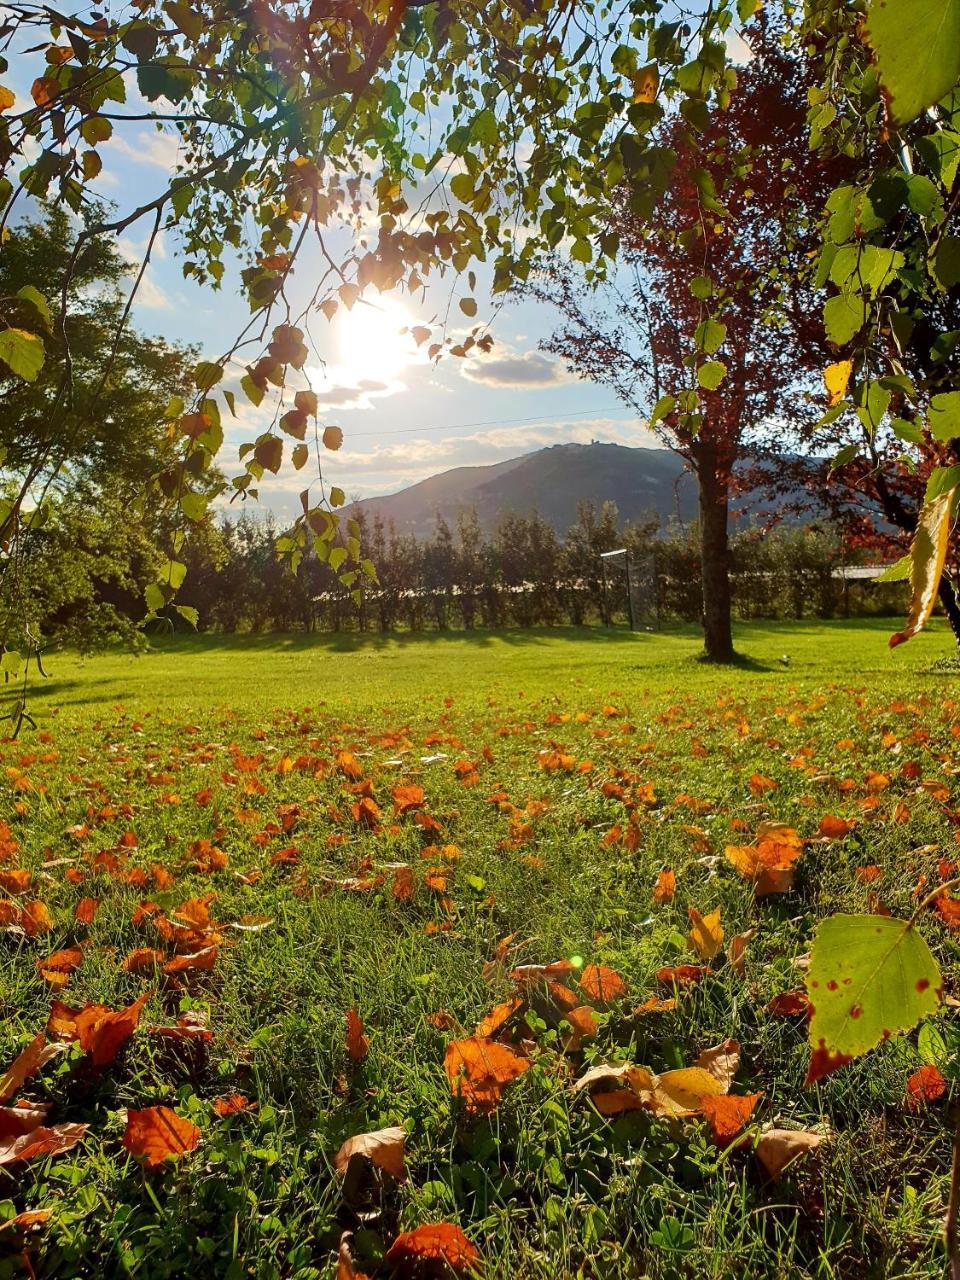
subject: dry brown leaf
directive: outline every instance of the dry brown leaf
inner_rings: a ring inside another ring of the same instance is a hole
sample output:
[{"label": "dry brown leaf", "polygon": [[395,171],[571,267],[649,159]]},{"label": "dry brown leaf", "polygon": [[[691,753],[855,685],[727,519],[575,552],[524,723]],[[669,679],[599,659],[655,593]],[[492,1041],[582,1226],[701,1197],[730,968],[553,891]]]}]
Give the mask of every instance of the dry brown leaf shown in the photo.
[{"label": "dry brown leaf", "polygon": [[357,1135],[344,1142],[334,1158],[334,1169],[344,1175],[352,1158],[364,1158],[399,1181],[404,1181],[406,1177],[405,1162],[405,1130],[399,1125]]},{"label": "dry brown leaf", "polygon": [[771,1129],[761,1135],[756,1145],[756,1155],[769,1177],[774,1181],[778,1180],[784,1171],[793,1161],[818,1148],[825,1140],[823,1135],[811,1131]]}]

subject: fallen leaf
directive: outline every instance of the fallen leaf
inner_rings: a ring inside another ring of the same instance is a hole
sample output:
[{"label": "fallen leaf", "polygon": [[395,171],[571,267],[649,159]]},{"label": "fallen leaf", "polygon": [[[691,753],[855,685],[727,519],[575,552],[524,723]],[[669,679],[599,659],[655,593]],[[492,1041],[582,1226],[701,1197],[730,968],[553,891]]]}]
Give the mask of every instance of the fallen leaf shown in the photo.
[{"label": "fallen leaf", "polygon": [[934,1064],[926,1064],[909,1076],[906,1085],[906,1105],[909,1110],[916,1111],[926,1104],[940,1099],[949,1087],[947,1080]]},{"label": "fallen leaf", "polygon": [[162,1165],[169,1158],[179,1159],[198,1147],[201,1135],[200,1129],[190,1121],[181,1117],[171,1108],[164,1106],[156,1106],[138,1110],[128,1110],[126,1127],[123,1137],[123,1145],[128,1152],[143,1163],[146,1168],[154,1169]]},{"label": "fallen leaf", "polygon": [[732,937],[727,948],[727,957],[729,965],[739,977],[745,977],[745,957],[747,944],[757,935],[758,930],[754,927]]},{"label": "fallen leaf", "polygon": [[730,1089],[740,1064],[740,1044],[736,1039],[728,1038],[719,1044],[702,1051],[698,1057],[696,1066],[710,1072],[723,1086],[725,1091]]},{"label": "fallen leaf", "polygon": [[76,1146],[83,1138],[88,1128],[86,1124],[76,1123],[45,1127],[37,1127],[22,1135],[0,1140],[0,1167],[32,1159],[60,1154]]},{"label": "fallen leaf", "polygon": [[774,1181],[778,1180],[786,1168],[795,1160],[815,1150],[824,1142],[823,1135],[809,1131],[797,1130],[770,1129],[761,1135],[756,1145],[756,1154],[767,1174]]},{"label": "fallen leaf", "polygon": [[701,1101],[701,1110],[709,1124],[714,1142],[721,1146],[727,1146],[742,1130],[751,1117],[757,1102],[762,1095],[758,1093],[749,1095],[725,1095],[704,1097]]},{"label": "fallen leaf", "polygon": [[45,1034],[41,1031],[20,1053],[0,1079],[0,1103],[4,1103],[18,1091],[26,1080],[34,1075],[48,1062],[64,1050],[66,1046],[55,1043],[47,1043]]},{"label": "fallen leaf", "polygon": [[584,968],[578,980],[578,985],[594,1000],[606,1004],[623,996],[627,989],[626,984],[620,975],[613,969],[602,965],[592,964]]},{"label": "fallen leaf", "polygon": [[215,1114],[223,1118],[246,1111],[256,1110],[259,1104],[239,1092],[225,1097],[216,1099],[213,1104]]},{"label": "fallen leaf", "polygon": [[724,937],[724,931],[720,924],[721,910],[718,908],[702,917],[697,909],[691,906],[688,910],[688,917],[692,926],[688,936],[688,941],[701,960],[712,960],[721,950]]},{"label": "fallen leaf", "polygon": [[705,967],[685,964],[672,967],[663,967],[657,971],[657,979],[662,985],[669,986],[674,985],[679,987],[696,985],[706,976],[712,974],[712,969]]},{"label": "fallen leaf", "polygon": [[396,1267],[404,1268],[411,1273],[425,1263],[437,1263],[444,1264],[455,1272],[464,1273],[477,1267],[481,1255],[457,1225],[448,1223],[424,1225],[397,1236],[386,1255],[386,1261]]},{"label": "fallen leaf", "polygon": [[665,868],[660,872],[653,891],[654,902],[659,905],[663,905],[671,901],[675,895],[676,887],[676,875],[670,868]]},{"label": "fallen leaf", "polygon": [[405,1130],[399,1125],[354,1136],[344,1142],[334,1158],[334,1168],[339,1173],[345,1173],[352,1158],[365,1158],[398,1181],[402,1181],[406,1178],[405,1161]]},{"label": "fallen leaf", "polygon": [[346,1047],[349,1057],[355,1062],[360,1062],[366,1057],[369,1050],[369,1041],[364,1032],[364,1025],[356,1009],[352,1008],[346,1013]]},{"label": "fallen leaf", "polygon": [[445,1053],[444,1065],[453,1095],[462,1098],[468,1110],[487,1112],[494,1110],[499,1102],[505,1087],[530,1068],[530,1061],[499,1042],[474,1036],[450,1042]]}]

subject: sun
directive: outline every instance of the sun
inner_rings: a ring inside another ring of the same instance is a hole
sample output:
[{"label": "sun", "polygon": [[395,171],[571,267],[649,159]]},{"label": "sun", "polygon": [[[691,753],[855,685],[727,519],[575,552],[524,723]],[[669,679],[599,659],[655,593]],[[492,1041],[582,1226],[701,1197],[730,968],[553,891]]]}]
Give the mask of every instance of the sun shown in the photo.
[{"label": "sun", "polygon": [[413,321],[406,309],[397,301],[380,297],[356,302],[351,310],[342,310],[339,319],[339,371],[353,382],[368,380],[391,382],[417,357],[416,345],[408,330]]}]

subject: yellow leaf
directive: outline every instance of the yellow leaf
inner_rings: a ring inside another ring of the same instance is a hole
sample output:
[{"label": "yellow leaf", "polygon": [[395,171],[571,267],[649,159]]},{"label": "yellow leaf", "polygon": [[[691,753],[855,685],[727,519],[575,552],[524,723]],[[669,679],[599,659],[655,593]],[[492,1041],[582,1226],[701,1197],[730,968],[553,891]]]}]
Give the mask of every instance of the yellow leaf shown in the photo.
[{"label": "yellow leaf", "polygon": [[894,647],[908,640],[922,629],[929,618],[935,603],[946,557],[952,518],[953,500],[957,490],[956,486],[923,504],[911,549],[911,585],[912,589],[910,611],[905,628],[889,638],[890,647]]},{"label": "yellow leaf", "polygon": [[832,409],[845,398],[854,363],[850,359],[839,361],[828,366],[823,375],[824,381],[828,395],[828,404]]},{"label": "yellow leaf", "polygon": [[726,1092],[724,1086],[713,1074],[701,1067],[689,1067],[663,1073],[657,1077],[651,1108],[656,1114],[661,1116],[691,1114],[698,1112],[703,1097],[720,1095]]},{"label": "yellow leaf", "polygon": [[655,64],[651,64],[639,70],[633,78],[634,102],[641,103],[650,103],[655,100],[659,87],[659,73]]},{"label": "yellow leaf", "polygon": [[720,907],[703,917],[694,907],[688,907],[688,914],[692,927],[688,937],[689,943],[701,959],[709,960],[715,957],[721,949],[724,937],[724,931],[720,924]]},{"label": "yellow leaf", "polygon": [[4,86],[0,86],[0,112],[5,111],[14,105],[15,101],[15,94],[10,90]]}]

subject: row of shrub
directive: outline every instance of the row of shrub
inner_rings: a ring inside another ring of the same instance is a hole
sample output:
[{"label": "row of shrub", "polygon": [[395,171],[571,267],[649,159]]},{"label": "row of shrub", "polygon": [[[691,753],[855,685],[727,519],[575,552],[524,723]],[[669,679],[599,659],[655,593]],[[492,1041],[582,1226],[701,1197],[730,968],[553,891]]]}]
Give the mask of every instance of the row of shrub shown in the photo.
[{"label": "row of shrub", "polygon": [[[629,618],[624,557],[601,561],[601,554],[624,547],[629,554],[634,615],[637,626],[655,626],[700,619],[700,572],[697,528],[677,525],[663,530],[656,521],[621,528],[615,506],[582,504],[575,523],[562,538],[539,515],[506,515],[492,534],[485,535],[473,511],[462,514],[453,528],[439,515],[432,536],[422,541],[360,514],[366,548],[378,571],[379,585],[367,587],[360,605],[354,603],[322,562],[307,558],[293,578],[276,561],[272,545],[277,532],[270,521],[227,521],[192,552],[182,599],[198,608],[203,628],[225,631],[300,630],[344,631],[522,627],[618,622]],[[904,607],[903,585],[882,586],[843,578],[851,559],[830,527],[813,526],[737,530],[730,543],[734,608],[739,618],[801,618],[900,612]]]}]

